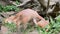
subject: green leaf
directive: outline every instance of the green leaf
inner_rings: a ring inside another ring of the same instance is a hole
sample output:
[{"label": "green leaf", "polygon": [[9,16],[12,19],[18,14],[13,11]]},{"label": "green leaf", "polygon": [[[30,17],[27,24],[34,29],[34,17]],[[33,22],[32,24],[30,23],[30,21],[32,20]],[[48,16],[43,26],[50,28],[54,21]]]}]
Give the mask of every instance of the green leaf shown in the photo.
[{"label": "green leaf", "polygon": [[55,22],[52,18],[51,16],[50,18],[50,23],[53,25]]},{"label": "green leaf", "polygon": [[55,19],[59,21],[60,21],[60,15],[55,18]]}]

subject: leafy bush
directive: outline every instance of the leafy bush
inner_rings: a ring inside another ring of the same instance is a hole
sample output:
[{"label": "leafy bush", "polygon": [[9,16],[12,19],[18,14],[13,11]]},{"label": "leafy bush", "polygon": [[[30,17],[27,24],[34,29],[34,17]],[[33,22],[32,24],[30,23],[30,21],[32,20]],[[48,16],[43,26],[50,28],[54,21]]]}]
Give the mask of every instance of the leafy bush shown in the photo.
[{"label": "leafy bush", "polygon": [[10,6],[5,6],[3,10],[6,11],[18,11],[20,9],[18,8],[17,7],[12,5],[13,6],[8,5]]},{"label": "leafy bush", "polygon": [[5,12],[10,11],[19,11],[19,7],[18,9],[17,7],[13,5],[9,5],[5,6],[0,5],[0,12],[5,11]]}]

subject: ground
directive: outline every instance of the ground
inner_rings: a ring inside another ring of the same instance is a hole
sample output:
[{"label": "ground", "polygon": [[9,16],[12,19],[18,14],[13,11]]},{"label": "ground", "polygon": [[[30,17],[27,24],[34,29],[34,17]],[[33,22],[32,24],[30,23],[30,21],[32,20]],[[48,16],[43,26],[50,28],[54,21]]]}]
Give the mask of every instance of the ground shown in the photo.
[{"label": "ground", "polygon": [[[0,32],[0,34],[5,34],[9,31],[8,30],[6,27],[2,26]],[[37,34],[39,33],[35,30],[36,31],[28,32],[28,34]],[[10,33],[12,34],[16,34],[16,32],[14,33]],[[22,34],[22,33],[23,32],[19,33]]]}]

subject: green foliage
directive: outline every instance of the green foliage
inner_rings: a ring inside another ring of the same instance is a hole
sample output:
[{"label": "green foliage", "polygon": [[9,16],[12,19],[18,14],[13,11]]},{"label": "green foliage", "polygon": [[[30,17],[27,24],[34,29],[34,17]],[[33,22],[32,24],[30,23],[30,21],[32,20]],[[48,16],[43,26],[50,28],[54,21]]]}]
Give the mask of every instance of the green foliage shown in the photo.
[{"label": "green foliage", "polygon": [[60,22],[60,15],[55,18],[55,19]]},{"label": "green foliage", "polygon": [[5,11],[3,12],[14,11],[19,11],[20,9],[13,5],[9,5],[5,6],[0,5],[0,12]]},{"label": "green foliage", "polygon": [[19,5],[21,3],[16,0],[16,4]]},{"label": "green foliage", "polygon": [[8,5],[10,6],[5,6],[4,9],[4,11],[18,11],[20,9],[15,6],[11,5],[12,6]]},{"label": "green foliage", "polygon": [[3,10],[3,6],[1,4],[0,6],[0,12],[4,11]]},{"label": "green foliage", "polygon": [[8,28],[10,32],[16,32],[17,31],[16,28],[16,24],[12,23],[4,23],[4,26]]},{"label": "green foliage", "polygon": [[[53,20],[53,18],[50,17],[50,24],[46,26],[45,28],[40,28],[40,27],[37,27],[37,30],[39,34],[59,34],[60,33],[60,21],[57,21],[57,20]],[[48,29],[48,31],[46,31]],[[58,18],[58,17],[57,17]],[[59,20],[59,19],[58,20]]]}]

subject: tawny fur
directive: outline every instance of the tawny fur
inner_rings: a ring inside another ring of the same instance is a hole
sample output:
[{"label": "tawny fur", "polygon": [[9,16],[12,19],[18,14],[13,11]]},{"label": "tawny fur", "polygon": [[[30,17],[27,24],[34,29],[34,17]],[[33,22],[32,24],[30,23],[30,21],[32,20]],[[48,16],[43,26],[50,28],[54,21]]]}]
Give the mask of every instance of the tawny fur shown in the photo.
[{"label": "tawny fur", "polygon": [[24,10],[23,10],[18,13],[14,16],[12,16],[6,19],[5,22],[13,22],[18,25],[20,25],[22,22],[24,24],[29,22],[30,20],[34,18],[34,19],[37,18],[35,19],[40,19],[42,21],[37,22],[36,20],[37,25],[42,26],[40,27],[44,27],[49,23],[35,11],[31,9],[26,9]]}]

